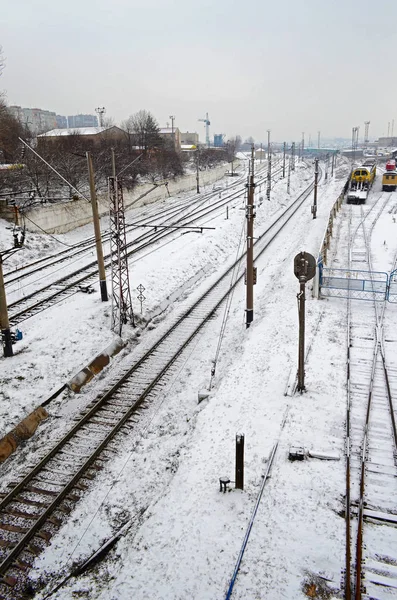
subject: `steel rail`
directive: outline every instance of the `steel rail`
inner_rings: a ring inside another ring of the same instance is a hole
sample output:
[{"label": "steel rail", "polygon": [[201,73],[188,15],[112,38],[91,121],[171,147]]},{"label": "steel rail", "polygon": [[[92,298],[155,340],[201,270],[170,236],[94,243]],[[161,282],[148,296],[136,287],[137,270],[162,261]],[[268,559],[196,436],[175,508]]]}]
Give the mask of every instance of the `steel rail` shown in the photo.
[{"label": "steel rail", "polygon": [[[90,236],[69,248],[57,253],[44,257],[20,267],[10,270],[4,274],[5,284],[6,286],[22,277],[28,277],[44,268],[48,268],[64,261],[70,257],[74,257],[86,251],[90,248],[95,246],[95,240],[94,236]],[[214,197],[219,193],[212,190],[203,194],[198,199],[196,195],[186,198],[179,202],[167,207],[156,214],[156,218],[163,218],[169,214],[187,207],[191,207],[191,201],[196,200],[200,202],[205,201],[212,197]],[[240,184],[243,176],[234,181],[229,187],[228,190]],[[102,233],[102,240],[104,241],[109,238],[109,232]],[[143,216],[135,225],[146,221],[148,217]],[[31,267],[36,267],[26,273],[20,273]],[[47,265],[43,265],[43,263],[52,259],[54,260]],[[134,225],[127,225],[127,229],[131,228],[135,229]]]},{"label": "steel rail", "polygon": [[[394,446],[394,452],[397,448],[397,437],[392,397],[386,365],[383,343],[383,324],[386,305],[384,301],[380,312],[374,297],[374,305],[376,325],[376,334],[373,349],[363,437],[360,460],[359,481],[358,520],[354,571],[356,572],[352,581],[351,550],[351,467],[350,462],[351,450],[350,443],[351,403],[351,362],[350,349],[352,345],[352,337],[351,300],[348,296],[347,302],[347,407],[346,430],[346,551],[345,586],[345,600],[351,600],[351,584],[354,580],[353,590],[355,600],[361,600],[362,596],[363,564],[363,532],[365,501],[365,484],[366,466],[368,458],[369,422],[371,411],[377,362],[379,354],[381,355],[392,426]],[[362,227],[367,260],[370,272],[372,269],[371,244],[370,244],[372,233],[376,223],[383,212],[391,196],[386,197],[385,201],[370,223],[368,235],[365,226],[365,221],[382,196],[380,196],[365,215],[361,206],[361,219],[353,234],[350,237],[350,229],[352,209],[350,207],[349,224],[349,243],[348,247],[349,269],[351,268],[352,247],[360,227]],[[394,259],[394,265],[397,260],[397,252]]]},{"label": "steel rail", "polygon": [[[0,565],[0,575],[5,576],[8,569],[16,564],[17,558],[35,536],[51,514],[53,514],[73,488],[95,462],[99,455],[142,404],[186,347],[213,315],[231,291],[229,276],[237,263],[240,267],[241,271],[234,285],[238,284],[244,278],[244,270],[241,266],[242,256],[236,262],[226,270],[223,274],[177,321],[146,353],[143,357],[126,372],[109,391],[104,394],[87,413],[79,421],[18,484],[14,486],[0,502],[0,511],[4,514],[8,514],[5,509],[13,502],[18,502],[18,496],[66,445],[83,427],[88,425],[92,419],[131,378],[149,360],[158,357],[157,351],[162,344],[169,342],[173,333],[177,332],[182,324],[189,322],[189,318],[195,310],[203,310],[203,304],[214,296],[212,304],[209,308],[204,307],[205,314],[197,316],[199,323],[194,319],[193,329],[181,344],[177,337],[178,347],[170,356],[166,357],[166,361],[134,403],[126,408],[126,412],[80,467],[63,488],[14,547]],[[286,210],[282,212],[258,238],[255,244],[257,260],[300,208],[313,189],[313,182]],[[266,237],[272,232],[270,238]]]},{"label": "steel rail", "polygon": [[[72,295],[78,291],[73,288],[92,278],[97,276],[97,265],[96,261],[92,261],[91,263],[39,289],[8,305],[9,313],[9,318],[11,325],[15,325],[32,316],[38,313],[38,308],[42,307],[42,311],[53,305],[56,298],[64,299],[63,297]],[[204,207],[199,209],[189,215],[184,215],[171,224],[184,223],[199,228],[195,223],[196,219],[200,217],[204,217],[217,211],[224,206],[232,201],[237,199],[244,189],[235,191],[231,194],[217,201],[216,206]],[[139,237],[127,244],[127,247],[136,246],[141,240],[146,240],[136,248],[134,248],[127,253],[129,257],[156,243],[164,238],[172,236],[174,231],[156,231],[154,232],[146,232]],[[35,303],[13,314],[11,309],[23,305],[28,300],[37,297],[44,292],[56,286],[63,286],[62,289],[58,289],[53,293],[39,300]],[[105,266],[109,267],[111,263],[111,254],[105,255]],[[82,277],[72,280],[77,276],[82,273],[85,273]],[[89,273],[85,272],[92,267],[95,269]]]}]

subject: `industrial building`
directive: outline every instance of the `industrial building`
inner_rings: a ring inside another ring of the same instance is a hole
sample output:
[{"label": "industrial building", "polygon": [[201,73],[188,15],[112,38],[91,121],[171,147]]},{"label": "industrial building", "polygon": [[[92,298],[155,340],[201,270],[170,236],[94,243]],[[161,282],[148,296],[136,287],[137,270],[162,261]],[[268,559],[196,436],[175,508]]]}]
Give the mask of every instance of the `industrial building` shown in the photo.
[{"label": "industrial building", "polygon": [[78,135],[81,141],[87,141],[87,147],[91,147],[99,144],[105,139],[110,139],[116,141],[124,139],[126,135],[123,130],[116,126],[110,127],[91,127],[67,129],[54,129],[40,135],[37,138],[39,147],[45,142],[51,142],[49,143],[57,142],[70,136]]},{"label": "industrial building", "polygon": [[181,132],[180,134],[181,142],[181,146],[197,146],[199,142],[199,135],[195,132]]},{"label": "industrial building", "polygon": [[180,150],[181,146],[181,135],[178,127],[170,128],[171,127],[167,127],[165,128],[161,128],[159,129],[159,133],[160,137],[166,140],[173,142],[174,147],[176,150]]}]

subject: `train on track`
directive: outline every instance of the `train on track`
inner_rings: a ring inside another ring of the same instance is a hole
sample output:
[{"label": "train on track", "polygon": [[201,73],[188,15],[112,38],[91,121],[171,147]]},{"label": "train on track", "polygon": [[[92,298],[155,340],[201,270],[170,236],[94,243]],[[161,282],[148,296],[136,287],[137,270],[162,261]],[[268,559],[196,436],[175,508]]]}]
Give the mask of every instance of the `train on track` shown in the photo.
[{"label": "train on track", "polygon": [[382,190],[385,191],[395,191],[397,188],[397,172],[396,170],[392,171],[388,170],[383,174],[382,181]]},{"label": "train on track", "polygon": [[362,165],[353,169],[351,174],[349,191],[347,197],[347,203],[364,204],[369,190],[372,186],[376,175],[376,161],[373,159],[366,159]]},{"label": "train on track", "polygon": [[396,160],[394,159],[390,159],[392,160],[387,161],[386,166],[386,171],[395,171],[396,169]]}]

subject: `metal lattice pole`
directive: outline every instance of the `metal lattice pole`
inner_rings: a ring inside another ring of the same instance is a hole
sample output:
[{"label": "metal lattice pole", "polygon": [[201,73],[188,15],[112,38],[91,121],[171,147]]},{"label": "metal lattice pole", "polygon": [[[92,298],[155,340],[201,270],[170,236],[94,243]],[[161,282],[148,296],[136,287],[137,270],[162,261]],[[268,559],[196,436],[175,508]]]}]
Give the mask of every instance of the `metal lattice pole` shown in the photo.
[{"label": "metal lattice pole", "polygon": [[130,289],[126,237],[124,206],[122,186],[120,181],[115,177],[110,177],[109,182],[110,230],[111,265],[112,287],[112,310],[111,329],[116,333],[121,336],[122,329],[123,325],[129,321],[135,326]]}]

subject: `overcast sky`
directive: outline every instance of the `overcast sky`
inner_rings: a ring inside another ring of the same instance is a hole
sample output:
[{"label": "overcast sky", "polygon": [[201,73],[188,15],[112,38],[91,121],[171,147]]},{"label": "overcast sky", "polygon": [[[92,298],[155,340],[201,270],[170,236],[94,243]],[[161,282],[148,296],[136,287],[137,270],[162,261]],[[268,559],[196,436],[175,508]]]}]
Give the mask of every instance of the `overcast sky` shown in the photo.
[{"label": "overcast sky", "polygon": [[395,119],[394,132],[397,135],[397,4],[389,0],[273,0],[127,0],[17,0],[3,0],[0,18],[0,40],[7,65],[0,79],[0,89],[6,90],[9,104],[48,109],[59,114],[93,113],[96,106],[105,106],[108,116],[119,122],[140,109],[151,110],[161,126],[165,126],[171,114],[176,116],[175,125],[184,131],[198,131],[204,141],[204,124],[197,121],[209,112],[212,133],[239,134],[244,138],[252,135],[256,141],[263,141],[269,128],[275,140],[299,140],[304,130],[306,140],[316,139],[318,129],[325,136],[351,137],[351,127],[360,125],[360,136],[364,131],[364,121],[371,120],[370,137],[387,134],[388,123]]}]

